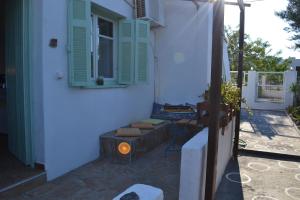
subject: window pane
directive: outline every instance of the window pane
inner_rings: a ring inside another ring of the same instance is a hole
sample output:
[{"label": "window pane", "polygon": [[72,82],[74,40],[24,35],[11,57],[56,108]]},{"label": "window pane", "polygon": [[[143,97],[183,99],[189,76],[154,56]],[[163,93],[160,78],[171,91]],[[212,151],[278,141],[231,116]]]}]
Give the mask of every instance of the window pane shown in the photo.
[{"label": "window pane", "polygon": [[100,37],[99,46],[99,53],[98,70],[98,74],[99,76],[103,76],[105,78],[113,78],[113,40],[108,39]]},{"label": "window pane", "polygon": [[98,22],[99,34],[102,35],[110,37],[113,37],[113,23],[100,18],[99,17]]}]

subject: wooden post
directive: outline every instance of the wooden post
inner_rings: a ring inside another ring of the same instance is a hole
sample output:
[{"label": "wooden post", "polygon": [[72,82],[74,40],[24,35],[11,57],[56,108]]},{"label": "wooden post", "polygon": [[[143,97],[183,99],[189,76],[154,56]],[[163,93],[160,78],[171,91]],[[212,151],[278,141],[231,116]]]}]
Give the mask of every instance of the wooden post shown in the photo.
[{"label": "wooden post", "polygon": [[208,151],[207,160],[206,177],[205,200],[213,200],[215,196],[216,188],[216,176],[217,158],[218,152],[219,130],[219,123],[221,96],[222,69],[223,59],[223,53],[224,31],[224,0],[219,0],[214,2],[213,13],[214,18],[213,19],[212,57],[211,76],[211,85],[209,97],[210,115],[209,127],[208,144]]},{"label": "wooden post", "polygon": [[[244,47],[244,39],[245,19],[245,8],[242,6],[240,6],[240,22],[239,41],[239,52],[238,71],[238,75],[237,84],[241,91],[240,96],[242,99],[242,95],[243,77],[243,67]],[[239,141],[240,121],[240,119],[241,113],[239,109],[236,114],[235,133],[234,144],[233,155],[236,160],[238,155]],[[239,105],[241,108],[241,102],[240,100]]]}]

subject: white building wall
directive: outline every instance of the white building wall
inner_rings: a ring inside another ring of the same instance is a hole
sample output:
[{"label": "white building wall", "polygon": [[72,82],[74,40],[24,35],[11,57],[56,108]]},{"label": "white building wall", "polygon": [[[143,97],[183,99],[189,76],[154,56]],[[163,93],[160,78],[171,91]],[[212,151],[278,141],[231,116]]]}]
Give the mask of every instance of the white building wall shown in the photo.
[{"label": "white building wall", "polygon": [[182,104],[187,102],[190,103],[196,103],[202,100],[199,98],[207,88],[210,80],[211,47],[212,19],[212,8],[210,3],[201,3],[198,11],[195,5],[192,1],[172,0],[165,0],[165,5],[166,27],[158,29],[156,31],[157,38],[156,43],[157,68],[156,69],[157,75],[156,84],[157,88],[156,95],[157,95],[156,100],[160,103]]},{"label": "white building wall", "polygon": [[[102,89],[86,89],[72,88],[68,86],[67,43],[67,0],[44,0],[42,7],[42,41],[41,56],[42,62],[40,66],[42,68],[43,106],[43,110],[45,145],[45,163],[49,181],[50,180],[84,164],[90,161],[97,159],[99,155],[99,136],[104,133],[138,120],[149,118],[154,100],[153,55],[150,56],[150,80],[148,85],[138,86],[130,86],[126,88]],[[132,18],[132,9],[125,1],[117,0],[95,0],[93,1],[111,10],[129,18]],[[58,38],[58,48],[49,48],[49,42],[51,38]],[[60,72],[64,74],[64,78],[60,80],[56,79],[56,72]]]},{"label": "white building wall", "polygon": [[[148,85],[130,86],[126,88],[98,89],[88,89],[72,88],[68,86],[67,27],[67,0],[33,0],[34,31],[33,52],[33,128],[35,135],[35,148],[37,162],[45,164],[49,181],[67,172],[99,157],[99,135],[138,120],[149,118],[152,110],[152,105],[156,98],[160,103],[195,103],[201,101],[199,97],[208,86],[210,79],[211,47],[212,15],[212,6],[203,2],[198,11],[193,3],[179,0],[165,0],[166,9],[166,27],[152,29],[151,35],[150,66],[150,80]],[[134,11],[124,0],[92,0],[96,3],[118,14],[131,19]],[[49,47],[49,40],[55,37],[58,41],[57,49]],[[56,79],[57,72],[63,75],[62,79]]]},{"label": "white building wall", "polygon": [[42,34],[43,28],[42,13],[43,1],[39,0],[32,0],[32,11],[33,9],[32,16],[33,21],[32,24],[33,29],[32,34],[33,34],[32,49],[32,84],[32,107],[33,105],[32,112],[33,110],[32,116],[33,120],[32,121],[32,128],[34,135],[33,141],[34,145],[35,158],[37,163],[45,164],[45,151],[44,146],[45,142],[44,133],[43,107],[43,97],[42,93],[43,89],[43,69],[42,65],[43,59],[42,60],[43,55],[42,40],[43,32]]}]

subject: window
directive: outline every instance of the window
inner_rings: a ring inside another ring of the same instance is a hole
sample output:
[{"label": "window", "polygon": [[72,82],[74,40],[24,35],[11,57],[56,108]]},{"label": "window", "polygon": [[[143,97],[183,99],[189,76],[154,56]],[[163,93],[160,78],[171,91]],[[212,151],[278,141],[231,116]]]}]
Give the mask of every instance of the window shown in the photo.
[{"label": "window", "polygon": [[91,56],[92,61],[91,64],[91,79],[95,80],[102,76],[105,80],[115,80],[116,76],[116,63],[115,58],[117,57],[116,46],[117,41],[116,34],[117,30],[116,29],[116,22],[106,18],[93,14],[92,17],[91,42],[92,49]]},{"label": "window", "polygon": [[143,84],[148,82],[148,59],[149,47],[150,27],[149,22],[139,20],[125,19],[121,16],[100,6],[93,3],[89,0],[70,0],[68,11],[69,16],[68,29],[68,54],[69,76],[69,83],[72,87],[95,88],[120,87],[133,84]]}]

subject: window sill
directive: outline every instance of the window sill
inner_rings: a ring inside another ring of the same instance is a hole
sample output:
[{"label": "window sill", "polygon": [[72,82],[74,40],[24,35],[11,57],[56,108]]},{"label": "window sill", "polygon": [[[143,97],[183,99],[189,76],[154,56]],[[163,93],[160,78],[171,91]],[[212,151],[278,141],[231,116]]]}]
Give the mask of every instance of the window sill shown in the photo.
[{"label": "window sill", "polygon": [[104,89],[119,88],[125,88],[129,86],[127,85],[121,85],[115,84],[113,85],[94,85],[84,86],[81,88],[92,89]]}]

